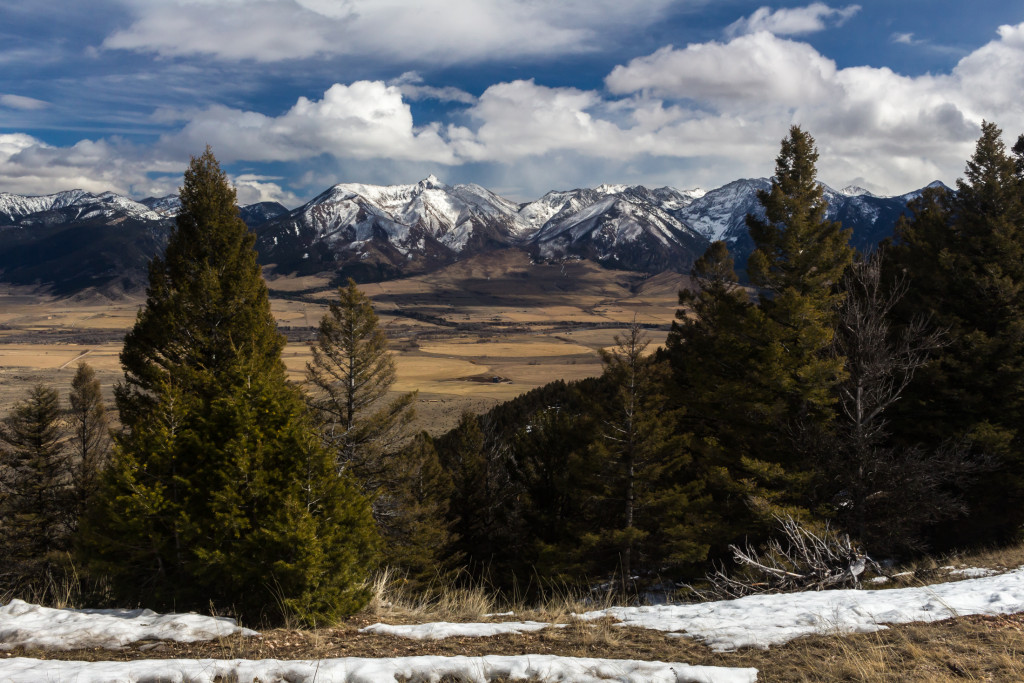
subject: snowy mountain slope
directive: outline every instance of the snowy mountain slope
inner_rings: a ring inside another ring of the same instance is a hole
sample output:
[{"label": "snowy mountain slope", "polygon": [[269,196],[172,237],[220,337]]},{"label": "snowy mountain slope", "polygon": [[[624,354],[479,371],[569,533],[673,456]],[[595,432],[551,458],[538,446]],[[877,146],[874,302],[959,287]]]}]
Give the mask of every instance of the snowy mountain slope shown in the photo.
[{"label": "snowy mountain slope", "polygon": [[71,190],[44,196],[28,196],[5,193],[0,193],[0,225],[27,224],[46,224],[63,223],[80,220],[90,220],[98,217],[111,219],[122,218],[159,221],[162,217],[144,204],[110,191],[97,195],[80,190]]},{"label": "snowy mountain slope", "polygon": [[[45,286],[57,294],[69,294],[91,287],[115,292],[141,289],[147,283],[149,261],[163,250],[179,206],[176,196],[138,201],[110,192],[95,195],[78,189],[39,197],[5,194],[0,195],[0,280],[13,284]],[[286,211],[278,204],[242,206],[241,215],[262,222],[261,216]]]},{"label": "snowy mountain slope", "polygon": [[[266,202],[239,208],[241,217],[256,234],[261,261],[282,273],[332,273],[366,282],[431,271],[473,254],[509,247],[524,249],[537,260],[588,259],[606,266],[657,273],[668,270],[685,273],[713,239],[726,239],[740,269],[753,248],[745,223],[747,213],[763,216],[756,192],[770,188],[769,179],[742,179],[710,191],[618,185],[550,192],[534,201],[517,205],[476,184],[446,185],[432,175],[418,183],[389,186],[353,183],[335,185],[291,212],[278,203]],[[0,281],[47,285],[64,291],[89,286],[141,287],[145,283],[147,261],[162,249],[181,204],[176,196],[151,197],[138,201],[109,192],[96,195],[78,189],[37,197],[0,193]],[[899,197],[878,197],[853,186],[838,192],[826,187],[830,218],[854,230],[853,244],[863,251],[891,234],[896,221],[919,191]]]},{"label": "snowy mountain slope", "polygon": [[[660,207],[658,200],[646,188],[602,187],[596,190],[565,198],[557,212],[543,224],[531,241],[539,257],[549,260],[573,256],[592,259],[604,265],[651,272],[667,270],[688,271],[695,259],[707,248],[708,241]],[[673,204],[679,203],[679,198],[674,196],[668,199]],[[594,198],[598,200],[584,206],[586,199]]]},{"label": "snowy mountain slope", "polygon": [[[723,240],[727,242],[738,267],[743,267],[754,247],[746,225],[746,217],[749,213],[763,220],[764,212],[757,198],[757,192],[771,190],[770,178],[738,180],[708,192],[674,213],[677,218],[712,241]],[[880,197],[860,188],[848,187],[838,192],[823,184],[825,200],[828,204],[826,219],[841,222],[843,227],[853,230],[852,245],[861,251],[870,250],[881,240],[891,235],[896,222],[907,210],[908,201],[919,195],[921,191],[898,197]]]},{"label": "snowy mountain slope", "polygon": [[316,272],[334,270],[366,279],[378,279],[425,270],[453,261],[463,254],[522,243],[532,233],[532,227],[517,214],[517,205],[477,185],[470,184],[449,186],[432,176],[412,185],[383,186],[360,184],[338,184],[304,205],[257,228],[258,247],[267,262],[276,264],[282,272]]},{"label": "snowy mountain slope", "polygon": [[153,211],[165,217],[175,217],[180,210],[181,204],[179,196],[174,194],[158,197],[148,197],[139,201]]}]

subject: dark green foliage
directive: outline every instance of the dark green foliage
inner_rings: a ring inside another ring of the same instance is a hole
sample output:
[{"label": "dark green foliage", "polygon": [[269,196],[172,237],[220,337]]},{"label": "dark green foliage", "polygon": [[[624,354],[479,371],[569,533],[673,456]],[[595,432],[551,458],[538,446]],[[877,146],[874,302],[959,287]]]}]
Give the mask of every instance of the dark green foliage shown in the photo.
[{"label": "dark green foliage", "polygon": [[849,244],[850,232],[842,230],[840,224],[824,220],[827,207],[816,173],[817,152],[811,136],[794,125],[782,143],[770,192],[758,192],[766,213],[764,222],[748,216],[747,223],[757,248],[747,262],[752,283],[763,289],[759,305],[754,311],[751,333],[761,348],[756,380],[770,393],[766,398],[767,417],[778,426],[800,419],[827,422],[835,400],[833,389],[843,375],[842,359],[829,353],[835,326],[836,307],[841,298],[837,287],[854,254]]},{"label": "dark green foliage", "polygon": [[69,550],[71,536],[77,522],[71,466],[61,408],[57,392],[43,385],[36,385],[25,398],[17,402],[0,427],[0,550],[3,556],[0,578],[8,587],[28,581],[41,580],[59,559],[60,553]]},{"label": "dark green foliage", "polygon": [[431,440],[422,436],[408,442],[408,427],[413,417],[414,391],[390,399],[388,394],[396,379],[395,363],[388,350],[388,342],[369,298],[350,279],[320,322],[317,339],[311,347],[313,358],[307,365],[307,377],[313,392],[308,401],[318,421],[323,446],[334,456],[337,471],[347,473],[373,502],[374,518],[388,546],[385,559],[391,565],[406,572],[415,583],[423,584],[456,558],[446,557],[452,541],[447,501],[452,487],[450,475],[442,469]]},{"label": "dark green foliage", "polygon": [[843,359],[832,353],[839,280],[852,258],[848,232],[824,219],[826,207],[815,171],[817,156],[812,137],[796,126],[782,143],[770,191],[758,193],[766,214],[764,222],[748,216],[750,233],[757,248],[747,264],[752,282],[761,289],[756,304],[738,284],[725,243],[714,243],[695,265],[693,274],[700,291],[680,293],[681,308],[667,342],[667,353],[677,385],[674,400],[685,409],[684,428],[692,433],[691,446],[695,466],[713,501],[717,519],[707,525],[712,557],[721,557],[727,544],[769,533],[774,515],[807,516],[816,458],[815,443],[827,432],[834,413],[835,387],[843,376]]},{"label": "dark green foliage", "polygon": [[381,532],[385,542],[384,561],[389,565],[403,570],[413,586],[421,587],[460,565],[462,556],[453,550],[457,537],[452,529],[454,524],[448,514],[454,489],[451,476],[441,465],[433,441],[424,431],[393,456],[394,477],[380,494],[385,500],[382,507],[390,512]]},{"label": "dark green foliage", "polygon": [[646,358],[648,340],[634,320],[625,337],[615,336],[616,346],[610,351],[601,351],[605,366],[604,377],[615,391],[603,407],[599,435],[591,446],[599,488],[590,495],[598,500],[595,522],[581,539],[583,547],[597,552],[595,568],[603,565],[605,575],[611,570],[617,570],[623,592],[631,592],[634,574],[651,576],[658,571],[677,570],[682,565],[702,562],[706,557],[708,547],[699,524],[700,507],[708,501],[703,498],[704,481],[694,478],[688,440],[678,429],[681,410],[671,410],[665,393],[670,374],[667,362]]},{"label": "dark green foliage", "polygon": [[998,126],[985,122],[975,150],[953,195],[928,191],[913,206],[911,219],[899,222],[889,268],[909,276],[910,290],[901,311],[904,322],[916,314],[930,315],[936,325],[947,330],[950,342],[930,365],[919,372],[898,412],[897,434],[908,444],[921,443],[931,445],[943,439],[970,439],[976,450],[998,457],[999,467],[966,491],[969,518],[943,528],[940,543],[960,545],[1016,537],[1024,520],[1024,445],[1019,426],[1024,418],[1024,180],[1021,176],[1021,159],[1007,154]]},{"label": "dark green foliage", "polygon": [[176,609],[232,608],[252,618],[292,614],[310,623],[358,609],[368,598],[359,585],[372,560],[377,542],[367,502],[348,478],[336,476],[333,458],[320,447],[300,393],[286,381],[280,354],[284,341],[276,329],[249,232],[237,215],[234,193],[209,150],[190,164],[181,193],[182,208],[164,258],[152,262],[147,301],[125,343],[121,357],[126,379],[115,390],[122,423],[108,475],[89,515],[81,546],[92,570],[109,576],[118,600]]},{"label": "dark green foliage", "polygon": [[464,413],[455,429],[436,440],[436,446],[440,463],[452,479],[453,493],[448,513],[456,536],[452,551],[465,559],[472,577],[489,579],[501,584],[508,583],[511,568],[521,563],[523,538],[518,518],[518,488],[512,479],[507,443],[484,434],[480,418],[470,413]]},{"label": "dark green foliage", "polygon": [[111,444],[108,421],[100,384],[93,369],[86,362],[80,362],[71,383],[68,416],[69,440],[68,444],[72,461],[72,478],[77,499],[77,518],[84,514],[89,502],[98,489],[101,474],[107,463]]}]

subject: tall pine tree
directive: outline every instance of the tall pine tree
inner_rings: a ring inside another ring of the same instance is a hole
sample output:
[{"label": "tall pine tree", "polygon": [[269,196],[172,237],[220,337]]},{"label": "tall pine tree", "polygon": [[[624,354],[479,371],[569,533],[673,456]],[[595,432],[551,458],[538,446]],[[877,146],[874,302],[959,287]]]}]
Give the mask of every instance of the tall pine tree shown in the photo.
[{"label": "tall pine tree", "polygon": [[387,395],[397,378],[396,367],[387,347],[387,339],[379,325],[379,320],[368,298],[350,278],[347,285],[338,289],[338,299],[330,304],[328,312],[320,321],[316,342],[311,347],[313,359],[307,365],[307,379],[313,386],[310,403],[319,421],[324,445],[335,454],[339,470],[352,472],[368,493],[373,494],[395,476],[387,457],[396,450],[412,418],[412,403],[416,395],[413,391],[389,400]]},{"label": "tall pine tree", "polygon": [[301,394],[287,382],[280,355],[285,341],[276,328],[253,246],[254,238],[238,216],[234,191],[209,149],[190,163],[180,193],[182,207],[164,256],[151,262],[147,299],[120,355],[126,376],[115,392],[122,425],[108,474],[90,514],[81,545],[93,570],[109,575],[116,597],[157,607],[232,609],[251,618],[291,615],[314,622],[359,608],[367,598],[360,584],[377,547],[368,503],[348,478],[336,476],[332,457],[319,446]]},{"label": "tall pine tree", "polygon": [[746,218],[756,249],[747,263],[752,282],[757,288],[757,302],[738,284],[725,243],[714,243],[695,265],[694,274],[701,291],[679,295],[682,306],[666,346],[677,384],[677,399],[685,408],[684,427],[693,433],[692,445],[695,463],[719,514],[717,530],[709,535],[713,557],[722,554],[726,543],[770,532],[773,514],[805,514],[813,476],[815,435],[827,430],[834,415],[835,388],[843,375],[843,359],[832,353],[839,281],[852,258],[848,232],[824,218],[827,208],[816,174],[817,151],[811,136],[795,125],[782,144],[770,190],[758,193],[766,218]]},{"label": "tall pine tree", "polygon": [[838,286],[854,255],[848,241],[852,231],[842,229],[839,223],[825,220],[827,206],[816,170],[818,155],[813,137],[795,125],[782,144],[770,190],[757,194],[766,214],[763,220],[748,215],[747,224],[756,247],[747,264],[751,282],[762,290],[755,327],[762,349],[758,378],[769,393],[768,416],[779,425],[803,418],[816,422],[829,422],[835,398],[834,388],[843,375],[843,359],[829,353],[837,319],[837,306],[843,297]]}]

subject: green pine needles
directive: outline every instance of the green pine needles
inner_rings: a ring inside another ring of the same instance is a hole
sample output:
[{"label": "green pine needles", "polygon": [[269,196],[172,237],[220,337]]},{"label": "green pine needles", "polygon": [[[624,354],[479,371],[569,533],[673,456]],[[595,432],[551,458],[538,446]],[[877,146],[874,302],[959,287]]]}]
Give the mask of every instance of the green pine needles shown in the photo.
[{"label": "green pine needles", "polygon": [[152,261],[147,300],[126,340],[121,357],[125,378],[114,390],[122,422],[109,470],[85,524],[81,549],[93,569],[109,576],[117,599],[159,608],[190,609],[216,607],[253,619],[295,617],[306,622],[323,621],[361,608],[368,598],[361,584],[379,546],[368,502],[348,477],[336,474],[333,457],[322,448],[299,390],[287,382],[281,354],[285,339],[277,332],[250,234],[237,213],[235,194],[209,148],[187,169],[181,193],[182,207],[163,258]]}]

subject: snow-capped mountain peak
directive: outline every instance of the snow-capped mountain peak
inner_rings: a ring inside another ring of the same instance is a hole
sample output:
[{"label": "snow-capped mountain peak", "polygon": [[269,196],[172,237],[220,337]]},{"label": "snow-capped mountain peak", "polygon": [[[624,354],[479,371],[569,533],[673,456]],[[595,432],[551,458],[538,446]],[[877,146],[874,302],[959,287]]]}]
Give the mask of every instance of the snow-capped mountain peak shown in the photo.
[{"label": "snow-capped mountain peak", "polygon": [[837,192],[840,194],[851,197],[860,196],[868,196],[875,197],[876,195],[862,187],[855,185],[848,185]]}]

